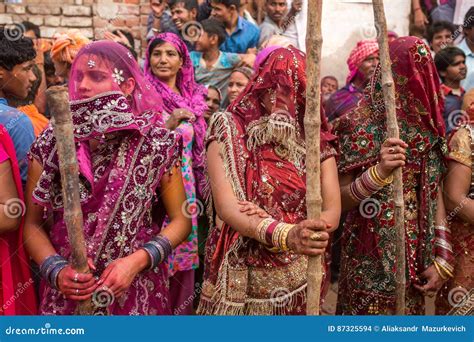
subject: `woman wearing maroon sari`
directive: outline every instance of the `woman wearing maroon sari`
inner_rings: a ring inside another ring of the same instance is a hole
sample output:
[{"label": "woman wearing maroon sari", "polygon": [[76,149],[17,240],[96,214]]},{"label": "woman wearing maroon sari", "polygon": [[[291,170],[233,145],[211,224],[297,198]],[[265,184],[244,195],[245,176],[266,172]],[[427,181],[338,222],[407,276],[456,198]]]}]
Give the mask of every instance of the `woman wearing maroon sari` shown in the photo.
[{"label": "woman wearing maroon sari", "polygon": [[1,262],[0,269],[0,315],[34,315],[37,311],[34,289],[27,258],[23,245],[24,201],[23,192],[19,168],[13,143],[5,128],[0,124],[0,258]]},{"label": "woman wearing maroon sari", "polygon": [[[63,217],[63,205],[55,139],[51,127],[45,130],[32,147],[27,189],[27,214],[25,230],[25,243],[34,261],[39,264],[42,277],[40,313],[45,314],[73,314],[78,300],[92,299],[95,314],[131,315],[148,314],[171,314],[169,298],[166,267],[163,262],[177,245],[183,241],[190,232],[190,221],[181,210],[185,196],[179,164],[180,144],[175,135],[156,122],[162,109],[159,96],[143,77],[133,56],[127,49],[114,42],[100,41],[89,44],[80,51],[73,63],[69,80],[69,93],[80,176],[79,189],[84,222],[84,232],[91,273],[87,274],[77,273],[69,264],[71,250]],[[46,213],[52,213],[51,228],[44,227]],[[164,214],[169,216],[169,225],[161,231]],[[152,215],[152,208],[158,208],[156,215]]]},{"label": "woman wearing maroon sari", "polygon": [[[277,49],[271,53],[243,92],[224,113],[215,113],[210,123],[207,151],[209,172],[213,201],[209,207],[216,224],[210,232],[206,249],[206,268],[198,313],[209,315],[216,314],[227,315],[246,314],[251,315],[304,314],[306,303],[306,285],[307,255],[318,255],[324,253],[332,228],[337,227],[340,211],[340,193],[332,190],[338,186],[335,151],[328,142],[333,137],[322,130],[321,151],[321,164],[323,208],[321,220],[306,220],[306,206],[304,126],[306,80],[305,69],[305,55],[293,47]],[[252,209],[255,204],[271,216],[255,215],[260,210]]]},{"label": "woman wearing maroon sari", "polygon": [[337,313],[347,315],[361,315],[394,314],[395,308],[397,255],[395,251],[396,234],[394,212],[392,173],[398,167],[403,167],[403,190],[406,239],[406,314],[424,314],[424,295],[433,296],[444,283],[437,266],[450,264],[451,258],[438,244],[448,245],[449,241],[439,242],[444,214],[443,199],[439,188],[444,170],[444,155],[446,150],[444,123],[441,113],[442,103],[439,80],[429,49],[419,38],[405,37],[396,40],[389,45],[393,76],[396,89],[396,111],[400,132],[400,139],[387,139],[386,114],[381,82],[381,67],[377,68],[366,89],[365,96],[351,113],[333,121],[334,130],[338,137],[340,149],[339,167],[343,210],[347,212],[341,244],[342,250]]}]

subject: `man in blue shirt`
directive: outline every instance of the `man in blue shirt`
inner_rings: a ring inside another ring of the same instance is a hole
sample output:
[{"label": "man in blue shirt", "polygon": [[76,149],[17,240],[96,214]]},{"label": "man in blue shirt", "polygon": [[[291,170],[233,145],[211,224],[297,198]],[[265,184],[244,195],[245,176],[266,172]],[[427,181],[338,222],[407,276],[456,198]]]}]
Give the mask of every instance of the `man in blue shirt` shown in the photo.
[{"label": "man in blue shirt", "polygon": [[228,37],[220,47],[220,51],[229,52],[244,54],[249,53],[256,53],[256,49],[259,40],[260,30],[254,25],[239,15],[240,0],[211,0],[211,4],[212,10],[211,15],[218,20],[224,23]]},{"label": "man in blue shirt", "polygon": [[465,16],[463,28],[464,39],[462,41],[458,46],[465,53],[466,57],[466,65],[468,72],[466,79],[461,83],[462,87],[467,91],[474,88],[474,19],[474,7],[471,7],[468,11]]},{"label": "man in blue shirt", "polygon": [[8,106],[7,99],[12,98],[23,99],[27,97],[36,78],[32,70],[36,53],[31,39],[27,38],[19,38],[15,36],[15,32],[12,33],[5,29],[0,29],[0,124],[6,128],[14,144],[23,184],[27,183],[26,182],[28,162],[27,158],[27,154],[34,139],[34,132],[32,124],[29,118],[24,114],[14,108]]}]

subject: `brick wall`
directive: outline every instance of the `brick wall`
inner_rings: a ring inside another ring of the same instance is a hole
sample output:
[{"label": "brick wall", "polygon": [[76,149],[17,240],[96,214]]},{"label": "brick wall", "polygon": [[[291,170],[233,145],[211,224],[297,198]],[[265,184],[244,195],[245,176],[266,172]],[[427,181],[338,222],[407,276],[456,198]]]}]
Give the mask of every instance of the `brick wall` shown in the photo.
[{"label": "brick wall", "polygon": [[145,46],[146,24],[150,9],[148,0],[49,0],[22,0],[17,4],[9,4],[8,0],[0,4],[0,25],[10,24],[27,20],[40,26],[42,37],[49,38],[57,32],[72,28],[80,29],[87,37],[101,39],[105,30],[112,30],[116,28],[128,28],[135,38],[137,51]]}]

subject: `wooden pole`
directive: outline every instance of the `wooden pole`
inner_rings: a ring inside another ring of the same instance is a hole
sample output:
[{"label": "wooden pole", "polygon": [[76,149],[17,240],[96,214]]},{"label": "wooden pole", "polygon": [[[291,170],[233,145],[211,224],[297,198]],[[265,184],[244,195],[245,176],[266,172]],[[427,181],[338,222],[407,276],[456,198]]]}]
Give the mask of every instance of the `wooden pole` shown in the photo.
[{"label": "wooden pole", "polygon": [[[83,218],[80,201],[79,188],[79,175],[73,131],[73,126],[71,113],[69,107],[68,89],[61,86],[50,87],[46,92],[47,101],[52,117],[52,123],[56,140],[61,178],[63,200],[64,204],[64,220],[66,224],[72,255],[72,267],[80,273],[85,273],[89,272],[87,260],[86,246],[83,231]],[[92,304],[90,300],[78,303],[76,314],[83,315],[88,315],[92,314]]]},{"label": "wooden pole", "polygon": [[[393,138],[399,138],[399,129],[396,115],[395,88],[392,72],[389,50],[386,19],[383,4],[383,0],[373,0],[373,7],[378,39],[381,69],[382,75],[382,86],[386,111],[387,123],[388,137]],[[393,194],[393,198],[395,206],[396,252],[396,315],[405,315],[406,269],[405,242],[404,209],[402,173],[401,166],[394,171]]]},{"label": "wooden pole", "polygon": [[[306,41],[306,52],[307,50],[306,63],[307,86],[306,93],[306,110],[304,119],[306,150],[306,181],[307,185],[306,202],[308,219],[319,219],[321,214],[322,199],[321,195],[320,146],[320,129],[321,125],[320,108],[320,83],[322,36],[321,32],[322,0],[309,0],[308,5],[308,17]],[[320,295],[322,279],[322,256],[308,257],[307,284],[307,315],[319,315],[320,307]]]}]

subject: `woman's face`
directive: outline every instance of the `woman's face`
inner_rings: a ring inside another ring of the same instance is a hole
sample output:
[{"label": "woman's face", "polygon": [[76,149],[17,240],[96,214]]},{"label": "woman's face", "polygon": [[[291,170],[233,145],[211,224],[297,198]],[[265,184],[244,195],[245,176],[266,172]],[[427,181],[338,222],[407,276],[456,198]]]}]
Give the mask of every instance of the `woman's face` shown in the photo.
[{"label": "woman's face", "polygon": [[247,85],[249,81],[249,80],[245,75],[240,72],[237,71],[232,73],[229,80],[228,89],[228,97],[230,102],[234,101]]},{"label": "woman's face", "polygon": [[208,107],[204,114],[206,121],[211,117],[211,115],[219,110],[220,102],[220,98],[219,93],[214,89],[209,87],[208,92],[208,93],[206,97],[206,103]]},{"label": "woman's face", "polygon": [[170,79],[175,78],[177,74],[181,68],[183,63],[181,57],[178,52],[174,46],[168,43],[164,43],[156,46],[152,51],[150,57],[150,65],[152,73],[156,76],[162,81],[166,81]]},{"label": "woman's face", "polygon": [[[115,70],[108,65],[105,61],[98,61],[98,59],[85,54],[79,57],[75,66],[77,70],[74,75],[74,79],[69,81],[74,82],[79,99],[86,99],[105,92],[121,90],[126,96],[132,92],[135,83],[133,78],[124,79],[124,74],[119,72],[122,70],[117,70],[116,75],[114,75]],[[92,68],[91,66],[91,61],[94,61]]]}]

